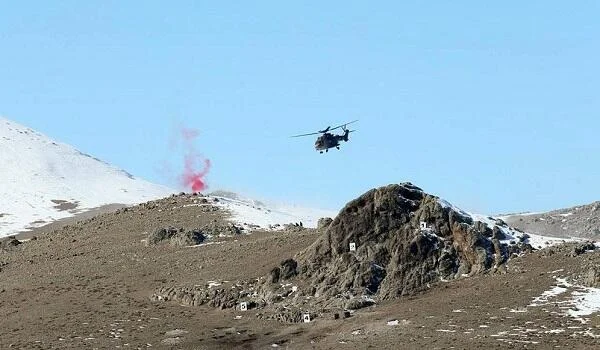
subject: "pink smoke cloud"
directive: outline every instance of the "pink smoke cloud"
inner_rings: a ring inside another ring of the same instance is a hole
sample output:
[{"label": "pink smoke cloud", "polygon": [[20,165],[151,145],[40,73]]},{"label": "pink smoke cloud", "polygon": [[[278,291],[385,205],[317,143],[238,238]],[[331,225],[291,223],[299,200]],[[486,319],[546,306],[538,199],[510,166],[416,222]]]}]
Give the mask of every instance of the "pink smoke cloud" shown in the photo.
[{"label": "pink smoke cloud", "polygon": [[180,127],[180,137],[184,140],[183,145],[185,154],[184,155],[184,164],[180,179],[181,183],[186,189],[190,189],[194,192],[199,192],[204,191],[207,187],[206,176],[209,172],[211,167],[211,161],[203,157],[196,149],[194,142],[200,134],[199,130],[184,127]]}]

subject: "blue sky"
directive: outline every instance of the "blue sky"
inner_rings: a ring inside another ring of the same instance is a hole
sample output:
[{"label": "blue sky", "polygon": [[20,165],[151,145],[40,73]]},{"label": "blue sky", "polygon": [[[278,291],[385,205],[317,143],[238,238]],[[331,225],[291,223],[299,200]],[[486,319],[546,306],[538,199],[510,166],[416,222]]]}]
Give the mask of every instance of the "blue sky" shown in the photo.
[{"label": "blue sky", "polygon": [[[174,185],[160,168],[166,160],[177,167],[182,155],[167,146],[176,126],[182,124],[201,130],[196,147],[214,163],[207,180],[212,189],[227,188],[257,197],[336,209],[368,189],[390,183],[410,181],[469,210],[488,213],[546,210],[599,200],[599,153],[600,61],[600,4],[596,1],[419,2],[415,1],[389,2],[319,1],[291,2],[115,1],[0,1],[0,114],[152,181]],[[289,139],[290,135],[307,132],[358,118],[352,140],[340,150],[322,156],[313,150],[313,138]]]}]

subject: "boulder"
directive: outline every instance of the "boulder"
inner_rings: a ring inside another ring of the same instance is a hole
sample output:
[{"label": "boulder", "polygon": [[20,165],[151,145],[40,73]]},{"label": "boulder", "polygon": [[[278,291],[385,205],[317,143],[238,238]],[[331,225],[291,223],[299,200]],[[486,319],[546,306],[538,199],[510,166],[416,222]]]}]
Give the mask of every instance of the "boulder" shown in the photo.
[{"label": "boulder", "polygon": [[148,235],[147,242],[148,245],[155,245],[168,242],[172,245],[179,246],[189,246],[201,244],[206,240],[206,236],[202,230],[187,230],[180,228],[168,227],[170,228],[160,228],[155,230]]},{"label": "boulder", "polygon": [[574,257],[583,254],[588,251],[593,251],[597,248],[593,242],[586,242],[576,245],[572,250],[570,255]]},{"label": "boulder", "polygon": [[167,228],[159,228],[155,230],[148,235],[147,242],[148,245],[155,245],[168,240],[179,232],[184,230],[182,229],[178,229],[171,227]]},{"label": "boulder", "polygon": [[191,246],[200,244],[204,242],[206,238],[204,234],[201,230],[191,230],[184,232],[179,232],[170,238],[170,244],[178,246]]},{"label": "boulder", "polygon": [[16,237],[12,236],[8,237],[0,240],[0,250],[4,250],[6,251],[11,250],[23,244],[23,242],[19,241]]}]

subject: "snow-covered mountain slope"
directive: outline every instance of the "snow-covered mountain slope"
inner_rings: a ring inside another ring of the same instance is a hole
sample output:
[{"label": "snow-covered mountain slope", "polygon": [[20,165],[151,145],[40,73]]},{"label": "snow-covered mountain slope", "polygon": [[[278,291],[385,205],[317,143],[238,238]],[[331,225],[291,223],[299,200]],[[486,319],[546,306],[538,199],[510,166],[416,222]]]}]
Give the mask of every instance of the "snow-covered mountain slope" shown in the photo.
[{"label": "snow-covered mountain slope", "polygon": [[94,208],[109,204],[133,204],[147,201],[169,195],[174,190],[139,179],[124,171],[83,153],[70,146],[53,140],[31,129],[0,117],[0,237],[10,235]]},{"label": "snow-covered mountain slope", "polygon": [[328,217],[335,217],[337,212],[329,210],[308,208],[299,206],[270,203],[243,198],[233,192],[217,191],[210,194],[210,197],[218,199],[217,205],[222,207],[229,211],[232,215],[232,221],[242,225],[251,227],[256,226],[264,229],[275,228],[282,228],[283,225],[293,223],[302,223],[303,227],[316,228],[319,218]]}]

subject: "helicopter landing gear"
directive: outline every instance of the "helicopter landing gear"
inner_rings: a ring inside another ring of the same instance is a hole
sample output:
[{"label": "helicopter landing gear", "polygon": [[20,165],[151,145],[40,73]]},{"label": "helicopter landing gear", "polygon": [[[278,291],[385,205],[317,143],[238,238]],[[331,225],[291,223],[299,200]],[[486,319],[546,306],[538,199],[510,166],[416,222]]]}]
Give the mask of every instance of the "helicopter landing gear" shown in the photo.
[{"label": "helicopter landing gear", "polygon": [[324,153],[322,152],[324,151],[320,151],[320,154]]},{"label": "helicopter landing gear", "polygon": [[340,147],[338,146],[335,148],[338,150],[340,150]]}]

